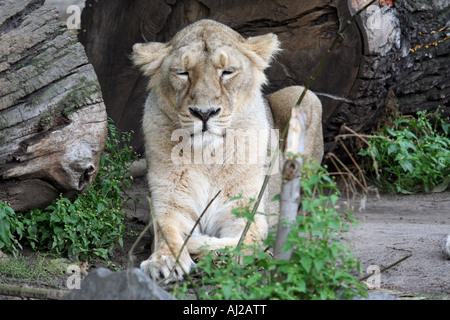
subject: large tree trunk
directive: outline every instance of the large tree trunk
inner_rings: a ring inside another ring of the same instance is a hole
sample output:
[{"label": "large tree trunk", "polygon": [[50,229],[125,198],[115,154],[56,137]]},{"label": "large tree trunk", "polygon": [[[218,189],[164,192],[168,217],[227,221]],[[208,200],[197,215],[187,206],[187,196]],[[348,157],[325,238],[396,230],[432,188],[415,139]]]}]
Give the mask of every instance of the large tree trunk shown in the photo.
[{"label": "large tree trunk", "polygon": [[[284,49],[268,71],[270,85],[265,90],[269,93],[286,86],[307,83],[311,74],[325,53],[337,32],[360,5],[369,0],[320,0],[310,1],[268,0],[226,1],[204,0],[144,0],[124,1],[118,0],[98,1],[88,0],[83,12],[80,39],[85,46],[88,56],[98,75],[108,112],[123,130],[140,132],[140,123],[147,79],[143,78],[136,69],[132,68],[129,56],[133,43],[148,41],[168,41],[178,30],[201,18],[210,18],[226,24],[245,36],[249,36],[272,32],[278,35]],[[358,131],[369,131],[375,127],[382,117],[389,89],[398,99],[400,112],[409,113],[424,109],[435,110],[438,105],[445,107],[446,115],[450,115],[449,104],[449,49],[448,30],[441,30],[449,19],[449,0],[419,1],[391,0],[377,2],[347,30],[342,41],[333,53],[312,86],[312,90],[318,94],[323,104],[323,121],[325,148],[329,150],[343,123]],[[132,144],[142,152],[142,139],[137,135]],[[413,52],[411,51],[417,44],[438,43]]]},{"label": "large tree trunk", "polygon": [[82,191],[92,180],[98,171],[100,158],[106,142],[107,118],[99,84],[93,68],[88,62],[83,46],[78,42],[76,36],[61,23],[57,12],[42,5],[44,1],[32,0],[1,0],[0,23],[0,199],[8,202],[18,211],[46,206],[60,195]]}]

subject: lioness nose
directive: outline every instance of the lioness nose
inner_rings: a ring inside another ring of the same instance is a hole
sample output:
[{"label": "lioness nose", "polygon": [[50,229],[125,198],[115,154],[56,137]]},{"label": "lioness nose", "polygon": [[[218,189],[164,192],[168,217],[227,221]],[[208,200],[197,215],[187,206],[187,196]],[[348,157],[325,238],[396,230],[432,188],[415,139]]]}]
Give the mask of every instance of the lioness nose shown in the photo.
[{"label": "lioness nose", "polygon": [[191,114],[199,119],[205,124],[210,118],[219,114],[221,110],[221,108],[215,109],[210,109],[206,111],[201,110],[197,108],[189,108],[189,110]]}]

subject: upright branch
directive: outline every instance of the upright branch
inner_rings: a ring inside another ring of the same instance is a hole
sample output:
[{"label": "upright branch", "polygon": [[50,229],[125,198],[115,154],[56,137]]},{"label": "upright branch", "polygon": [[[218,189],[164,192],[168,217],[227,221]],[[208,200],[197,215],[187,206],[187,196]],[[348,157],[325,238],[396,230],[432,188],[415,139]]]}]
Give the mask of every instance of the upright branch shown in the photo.
[{"label": "upright branch", "polygon": [[295,223],[300,201],[300,170],[303,163],[302,158],[297,156],[300,152],[305,139],[304,120],[299,108],[292,108],[291,118],[289,122],[289,130],[286,143],[286,160],[283,168],[282,177],[282,183],[280,195],[280,222],[278,226],[274,251],[274,255],[277,260],[290,260],[293,249],[287,250],[283,249],[291,229],[291,225]]},{"label": "upright branch", "polygon": [[359,14],[376,1],[372,0],[355,13],[338,32],[322,60],[318,66],[314,71],[296,104],[292,109],[291,118],[288,124],[287,138],[285,154],[286,161],[283,170],[282,175],[283,181],[280,194],[280,215],[274,252],[275,258],[279,260],[290,260],[292,254],[292,250],[283,250],[284,246],[292,227],[291,226],[295,221],[298,212],[301,199],[300,192],[300,173],[302,165],[302,160],[301,155],[305,141],[305,121],[300,106],[308,90],[339,41],[342,38],[345,31]]}]

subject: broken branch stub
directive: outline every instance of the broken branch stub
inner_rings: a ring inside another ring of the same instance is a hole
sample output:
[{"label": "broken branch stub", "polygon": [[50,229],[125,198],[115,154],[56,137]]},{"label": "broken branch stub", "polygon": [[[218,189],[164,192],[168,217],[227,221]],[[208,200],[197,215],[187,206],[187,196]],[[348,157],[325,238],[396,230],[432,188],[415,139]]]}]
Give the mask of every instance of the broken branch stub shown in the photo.
[{"label": "broken branch stub", "polygon": [[286,241],[292,228],[292,224],[295,223],[301,198],[300,193],[300,172],[303,161],[301,154],[305,144],[305,122],[299,106],[293,107],[288,129],[285,154],[286,158],[282,173],[282,184],[280,194],[280,214],[274,251],[274,255],[277,260],[290,260],[293,249],[284,250]]}]

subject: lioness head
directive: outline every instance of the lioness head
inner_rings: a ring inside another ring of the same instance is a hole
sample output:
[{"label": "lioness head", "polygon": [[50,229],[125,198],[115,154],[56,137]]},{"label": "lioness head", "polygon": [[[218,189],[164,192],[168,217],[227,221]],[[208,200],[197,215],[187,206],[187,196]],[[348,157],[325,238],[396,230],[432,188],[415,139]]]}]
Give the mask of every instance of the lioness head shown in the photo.
[{"label": "lioness head", "polygon": [[210,20],[200,20],[177,33],[172,40],[167,43],[154,42],[134,45],[132,60],[143,72],[147,76],[151,77],[149,88],[155,92],[164,107],[164,111],[179,128],[188,130],[192,136],[203,136],[203,141],[223,137],[235,114],[241,112],[255,96],[260,93],[261,86],[266,80],[264,69],[268,67],[273,55],[279,48],[278,38],[273,34],[251,37],[246,39],[230,28],[220,23]]}]

